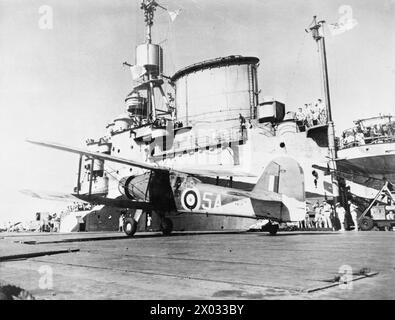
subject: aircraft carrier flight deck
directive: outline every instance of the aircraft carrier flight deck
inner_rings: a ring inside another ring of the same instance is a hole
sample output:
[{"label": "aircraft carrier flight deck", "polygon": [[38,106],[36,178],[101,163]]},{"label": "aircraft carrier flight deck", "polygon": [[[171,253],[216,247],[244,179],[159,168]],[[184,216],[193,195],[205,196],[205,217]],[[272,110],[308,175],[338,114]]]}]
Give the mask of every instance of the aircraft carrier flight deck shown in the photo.
[{"label": "aircraft carrier flight deck", "polygon": [[388,244],[394,242],[395,232],[334,232],[300,231],[280,232],[274,237],[262,232],[176,232],[170,236],[164,236],[160,233],[139,232],[132,239],[119,232],[96,233],[92,232],[68,234],[0,234],[0,271],[2,286],[12,286],[17,294],[22,290],[30,297],[36,299],[166,299],[188,300],[195,299],[369,299],[373,296],[377,299],[393,299],[393,289],[395,285],[395,248]]}]

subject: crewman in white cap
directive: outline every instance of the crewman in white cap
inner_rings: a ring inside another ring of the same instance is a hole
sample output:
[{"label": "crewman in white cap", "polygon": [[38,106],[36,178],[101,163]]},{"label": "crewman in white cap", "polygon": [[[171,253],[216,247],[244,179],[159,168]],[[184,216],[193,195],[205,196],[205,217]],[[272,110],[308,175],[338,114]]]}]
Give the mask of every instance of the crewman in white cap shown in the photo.
[{"label": "crewman in white cap", "polygon": [[349,200],[348,203],[350,206],[350,212],[354,225],[355,226],[354,231],[358,232],[358,220],[357,222],[358,214],[358,210],[357,212],[358,207]]},{"label": "crewman in white cap", "polygon": [[344,225],[345,219],[345,213],[346,213],[344,208],[343,208],[339,202],[337,202],[336,205],[336,213],[338,218],[340,222],[340,231],[345,231]]},{"label": "crewman in white cap", "polygon": [[322,212],[324,224],[325,229],[326,228],[333,229],[332,223],[331,220],[331,215],[332,209],[330,204],[325,201],[323,201],[323,208]]}]

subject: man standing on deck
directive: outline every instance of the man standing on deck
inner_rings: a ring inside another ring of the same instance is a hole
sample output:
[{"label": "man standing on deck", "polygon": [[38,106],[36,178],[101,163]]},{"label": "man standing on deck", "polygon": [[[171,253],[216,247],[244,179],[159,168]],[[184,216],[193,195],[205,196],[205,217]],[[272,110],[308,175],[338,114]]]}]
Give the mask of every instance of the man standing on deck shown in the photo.
[{"label": "man standing on deck", "polygon": [[298,110],[295,115],[296,119],[296,122],[299,128],[300,133],[305,131],[306,117],[305,113],[302,110],[302,108],[298,108]]},{"label": "man standing on deck", "polygon": [[354,225],[354,231],[358,232],[358,220],[357,222],[358,214],[358,207],[355,205],[350,201],[348,201],[348,203],[350,207],[350,212]]},{"label": "man standing on deck", "polygon": [[119,231],[122,232],[123,230],[124,217],[124,213],[121,213],[119,217]]},{"label": "man standing on deck", "polygon": [[345,219],[345,213],[346,213],[344,208],[343,208],[339,202],[337,202],[336,205],[336,210],[337,216],[340,222],[340,231],[345,231],[344,225]]},{"label": "man standing on deck", "polygon": [[321,228],[322,226],[322,203],[321,206],[317,200],[315,207],[314,205],[315,216],[314,220],[315,224],[315,228]]},{"label": "man standing on deck", "polygon": [[246,119],[241,115],[243,114],[239,113],[239,118],[241,129],[241,131],[244,138],[244,134],[246,130]]},{"label": "man standing on deck", "polygon": [[324,223],[324,227],[332,229],[331,214],[332,209],[330,204],[325,201],[323,201],[323,208],[322,212]]},{"label": "man standing on deck", "polygon": [[321,99],[318,99],[317,106],[318,111],[319,109],[319,114],[320,122],[321,124],[325,124],[327,121],[326,112],[326,108],[324,103],[323,103]]},{"label": "man standing on deck", "polygon": [[312,126],[314,126],[318,125],[319,121],[320,111],[320,109],[319,109],[317,104],[313,105],[315,106],[312,106],[311,110]]}]

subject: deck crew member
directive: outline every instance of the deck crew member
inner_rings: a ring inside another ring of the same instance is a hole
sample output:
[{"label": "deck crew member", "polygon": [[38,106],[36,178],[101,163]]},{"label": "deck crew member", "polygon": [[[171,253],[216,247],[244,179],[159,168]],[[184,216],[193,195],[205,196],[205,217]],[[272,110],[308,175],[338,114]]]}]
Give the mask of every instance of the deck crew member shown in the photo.
[{"label": "deck crew member", "polygon": [[305,222],[305,227],[308,228],[312,228],[312,222],[311,224],[310,214],[308,209],[306,206]]},{"label": "deck crew member", "polygon": [[246,121],[245,116],[244,118],[240,112],[239,117],[239,118],[241,129],[241,130],[243,137],[246,130]]},{"label": "deck crew member", "polygon": [[311,111],[312,125],[314,126],[318,125],[319,119],[320,111],[317,104],[313,107],[312,107]]},{"label": "deck crew member", "polygon": [[322,216],[323,214],[324,227],[332,229],[331,214],[332,209],[330,204],[325,201],[323,201]]},{"label": "deck crew member", "polygon": [[124,215],[122,212],[119,217],[119,231],[121,232],[123,231]]},{"label": "deck crew member", "polygon": [[302,108],[298,108],[298,110],[295,115],[296,119],[296,122],[299,128],[300,133],[301,132],[305,131],[306,114],[302,111]]},{"label": "deck crew member", "polygon": [[344,225],[345,219],[345,213],[346,213],[344,208],[343,208],[339,202],[337,202],[336,205],[336,213],[338,218],[340,222],[340,231],[345,231]]},{"label": "deck crew member", "polygon": [[305,116],[305,120],[304,122],[305,126],[309,127],[312,126],[312,111],[313,107],[311,103],[304,105],[304,109],[303,112]]},{"label": "deck crew member", "polygon": [[395,212],[391,210],[386,216],[386,219],[389,220],[395,220]]},{"label": "deck crew member", "polygon": [[358,210],[357,212],[358,207],[350,201],[348,201],[348,203],[350,207],[350,212],[354,225],[354,231],[358,232],[358,220],[357,222],[358,214]]},{"label": "deck crew member", "polygon": [[365,143],[364,136],[362,132],[358,132],[358,130],[355,136],[355,140],[357,141],[358,145],[364,145]]},{"label": "deck crew member", "polygon": [[321,206],[317,200],[315,207],[315,219],[314,217],[315,227],[317,228],[321,228],[322,226],[322,209],[323,205],[321,203]]},{"label": "deck crew member", "polygon": [[319,119],[321,124],[323,124],[327,122],[326,113],[326,109],[325,105],[322,101],[321,99],[316,100],[318,101],[317,104],[316,104],[319,111]]}]

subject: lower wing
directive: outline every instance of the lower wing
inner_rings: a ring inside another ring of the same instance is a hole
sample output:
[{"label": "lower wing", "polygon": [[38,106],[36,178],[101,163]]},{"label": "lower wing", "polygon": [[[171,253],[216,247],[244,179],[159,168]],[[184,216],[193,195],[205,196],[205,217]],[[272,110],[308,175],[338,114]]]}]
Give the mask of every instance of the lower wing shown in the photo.
[{"label": "lower wing", "polygon": [[92,204],[103,205],[114,207],[135,209],[152,210],[152,206],[150,202],[135,201],[127,199],[116,199],[108,198],[101,196],[97,195],[79,194],[71,194],[56,192],[39,191],[34,191],[25,189],[19,191],[26,195],[36,198],[46,200],[70,202],[88,202]]}]

